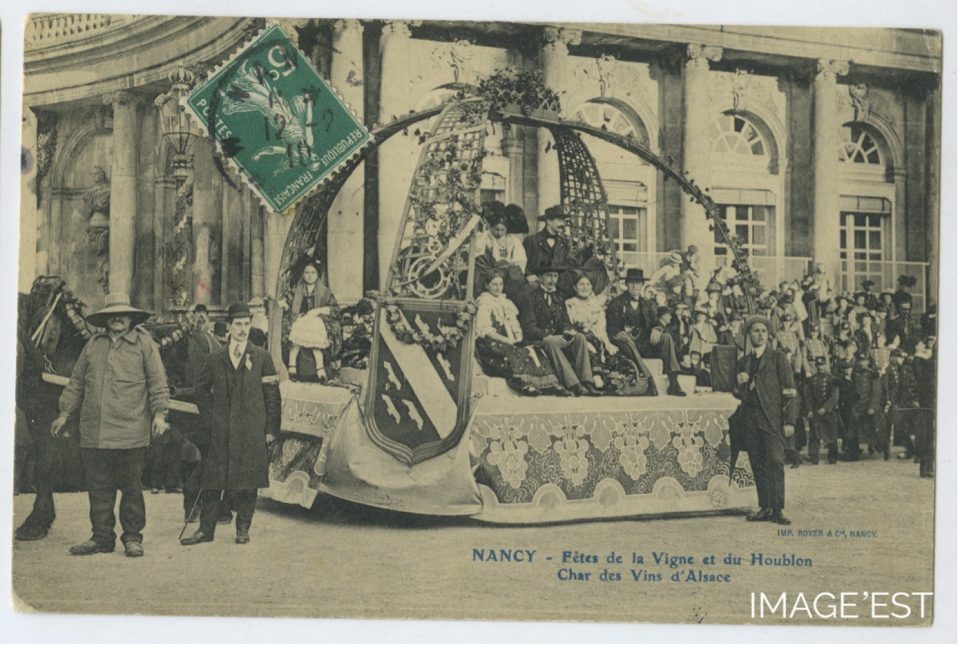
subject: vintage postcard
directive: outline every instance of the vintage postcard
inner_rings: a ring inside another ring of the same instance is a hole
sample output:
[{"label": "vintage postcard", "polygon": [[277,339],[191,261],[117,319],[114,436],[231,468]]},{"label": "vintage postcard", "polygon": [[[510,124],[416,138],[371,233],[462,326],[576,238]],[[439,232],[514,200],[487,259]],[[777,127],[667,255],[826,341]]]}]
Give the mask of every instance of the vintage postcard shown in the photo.
[{"label": "vintage postcard", "polygon": [[946,457],[937,451],[938,309],[942,287],[940,227],[943,34],[935,29],[535,22],[35,13],[26,18],[23,64],[12,582],[16,608],[23,613],[618,622],[622,623],[928,627],[935,623],[935,492]]}]

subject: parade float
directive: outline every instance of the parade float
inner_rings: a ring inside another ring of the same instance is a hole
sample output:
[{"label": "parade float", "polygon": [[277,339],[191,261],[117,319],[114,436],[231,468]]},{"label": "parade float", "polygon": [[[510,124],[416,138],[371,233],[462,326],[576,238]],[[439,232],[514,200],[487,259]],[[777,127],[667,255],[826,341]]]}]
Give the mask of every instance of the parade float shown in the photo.
[{"label": "parade float", "polygon": [[[463,515],[490,522],[515,524],[717,511],[749,507],[756,498],[747,456],[731,448],[727,421],[738,403],[729,392],[707,392],[685,397],[521,397],[501,379],[483,375],[474,359],[474,238],[482,229],[480,182],[488,130],[494,122],[503,128],[531,126],[548,130],[559,162],[561,202],[575,250],[588,248],[603,261],[611,278],[619,275],[618,261],[607,234],[607,205],[604,187],[583,135],[613,144],[653,165],[704,208],[705,222],[730,248],[747,299],[758,293],[758,283],[737,240],[731,236],[711,199],[692,180],[639,141],[582,123],[559,119],[559,99],[533,74],[502,71],[474,88],[462,86],[442,105],[407,115],[371,131],[369,143],[335,171],[298,209],[285,245],[279,276],[278,301],[291,287],[299,258],[322,246],[325,215],[347,178],[371,152],[395,135],[416,136],[422,149],[411,183],[386,281],[376,298],[367,370],[342,369],[338,386],[283,381],[282,435],[271,452],[270,487],[260,493],[274,500],[311,507],[320,492],[365,505],[418,514]],[[285,325],[273,320],[271,345],[278,365],[286,365],[280,353]],[[648,361],[663,394],[666,390],[659,360]]]}]

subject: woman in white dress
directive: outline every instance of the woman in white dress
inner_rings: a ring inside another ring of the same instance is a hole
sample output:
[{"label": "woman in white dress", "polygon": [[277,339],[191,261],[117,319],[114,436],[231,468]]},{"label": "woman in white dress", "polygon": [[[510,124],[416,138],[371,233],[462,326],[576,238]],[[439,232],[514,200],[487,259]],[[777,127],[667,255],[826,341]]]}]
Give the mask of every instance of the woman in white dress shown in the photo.
[{"label": "woman in white dress", "polygon": [[475,315],[476,356],[485,374],[505,378],[510,386],[525,395],[532,396],[543,394],[566,394],[566,390],[561,387],[551,363],[540,348],[522,345],[523,336],[516,305],[503,293],[503,276],[495,271],[483,275],[484,290],[476,299],[477,311]]},{"label": "woman in white dress", "polygon": [[618,347],[609,339],[606,329],[605,299],[594,293],[591,280],[585,275],[577,271],[574,284],[575,295],[565,301],[568,315],[572,324],[587,337],[594,351],[603,357],[615,355],[618,351]]},{"label": "woman in white dress", "polygon": [[514,297],[527,283],[525,272],[527,264],[527,256],[521,240],[518,236],[507,233],[507,217],[500,211],[493,211],[487,221],[487,230],[476,238],[476,246],[478,282],[475,286],[475,292],[480,293],[483,288],[481,274],[485,276],[494,271],[502,275],[504,280],[504,292],[510,297]]}]

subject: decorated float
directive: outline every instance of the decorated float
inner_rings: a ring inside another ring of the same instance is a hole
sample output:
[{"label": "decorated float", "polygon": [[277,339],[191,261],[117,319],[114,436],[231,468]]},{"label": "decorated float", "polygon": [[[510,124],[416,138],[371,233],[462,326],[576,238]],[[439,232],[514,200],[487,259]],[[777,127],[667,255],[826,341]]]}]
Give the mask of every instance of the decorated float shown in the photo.
[{"label": "decorated float", "polygon": [[[371,132],[371,141],[300,206],[286,242],[278,286],[279,301],[295,282],[299,258],[322,246],[323,221],[344,181],[372,150],[399,133],[416,136],[423,148],[411,184],[386,282],[376,298],[367,370],[341,368],[340,385],[283,381],[283,432],[271,455],[270,487],[261,493],[276,500],[310,507],[320,493],[367,505],[417,514],[462,515],[497,523],[540,523],[584,519],[709,512],[748,507],[756,500],[746,454],[732,460],[727,420],[738,404],[730,393],[714,392],[686,396],[565,398],[520,396],[498,378],[483,375],[474,359],[474,237],[482,231],[480,184],[486,135],[492,121],[504,127],[529,126],[548,129],[559,161],[561,201],[575,250],[589,247],[611,277],[619,276],[618,260],[607,236],[607,194],[582,134],[614,144],[653,165],[704,208],[705,223],[729,245],[747,297],[757,293],[758,284],[737,241],[731,237],[712,200],[686,176],[637,140],[559,117],[557,96],[532,75],[505,71],[474,88],[464,87],[442,105],[406,116]],[[270,341],[278,365],[285,365],[282,337]],[[652,359],[648,364],[665,392],[661,363]],[[285,331],[289,326],[275,319],[270,329]]]}]

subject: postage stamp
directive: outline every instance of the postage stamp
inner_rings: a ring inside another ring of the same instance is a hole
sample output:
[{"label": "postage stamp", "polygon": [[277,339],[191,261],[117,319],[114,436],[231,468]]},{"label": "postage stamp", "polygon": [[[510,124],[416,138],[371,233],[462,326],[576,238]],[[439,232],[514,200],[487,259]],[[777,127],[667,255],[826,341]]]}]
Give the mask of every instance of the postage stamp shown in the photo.
[{"label": "postage stamp", "polygon": [[342,163],[369,141],[369,132],[278,24],[271,25],[250,41],[185,99],[192,114],[198,118],[224,158],[230,162],[272,211],[279,213],[291,207],[318,185]]}]

